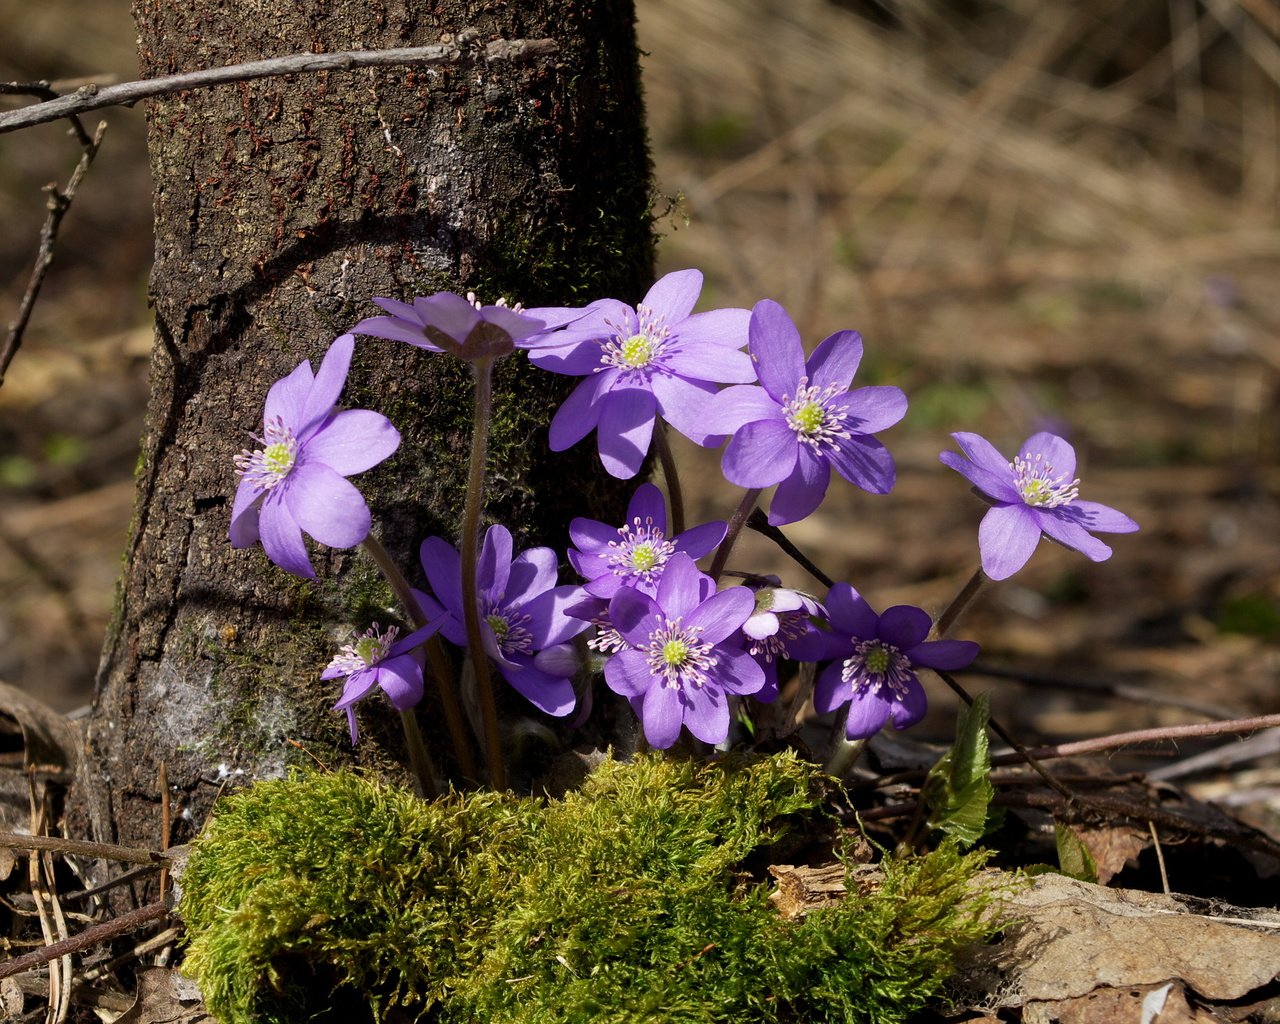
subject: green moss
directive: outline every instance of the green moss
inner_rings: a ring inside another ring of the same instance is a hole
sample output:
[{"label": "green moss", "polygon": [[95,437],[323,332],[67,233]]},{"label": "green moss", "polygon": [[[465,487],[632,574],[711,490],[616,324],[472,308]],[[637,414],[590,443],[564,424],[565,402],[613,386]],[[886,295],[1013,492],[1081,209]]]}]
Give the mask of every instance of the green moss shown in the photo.
[{"label": "green moss", "polygon": [[959,948],[984,938],[993,927],[981,918],[991,898],[973,898],[968,887],[982,860],[947,847],[920,858],[886,864],[883,885],[796,923],[782,920],[767,903],[769,885],[746,870],[768,863],[768,848],[786,832],[823,825],[818,770],[789,756],[704,766],[652,756],[602,766],[578,792],[551,803],[484,792],[424,803],[401,790],[351,774],[304,774],[258,785],[226,801],[195,846],[183,882],[181,910],[191,937],[185,969],[199,981],[210,1009],[225,1022],[371,1019],[398,1005],[412,1018],[449,1022],[703,1022],[902,1021],[938,991]]}]

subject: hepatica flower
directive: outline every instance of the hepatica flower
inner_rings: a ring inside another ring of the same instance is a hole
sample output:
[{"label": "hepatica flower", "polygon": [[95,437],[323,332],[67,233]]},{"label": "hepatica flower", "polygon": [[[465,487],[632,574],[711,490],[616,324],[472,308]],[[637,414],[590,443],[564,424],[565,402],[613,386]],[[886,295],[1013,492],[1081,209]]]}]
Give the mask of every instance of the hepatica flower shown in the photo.
[{"label": "hepatica flower", "polygon": [[763,670],[734,638],[754,609],[754,596],[746,587],[736,586],[711,594],[710,578],[699,572],[687,554],[674,554],[653,597],[633,588],[620,589],[610,601],[609,614],[613,626],[628,646],[610,657],[605,667],[605,679],[611,689],[638,704],[646,738],[654,748],[670,748],[685,725],[696,738],[714,744],[726,739],[730,718],[727,695],[757,693],[765,683]]},{"label": "hepatica flower", "polygon": [[381,687],[397,710],[405,711],[415,706],[422,698],[424,687],[422,663],[416,649],[440,628],[438,619],[398,640],[398,627],[391,626],[383,633],[377,623],[345,645],[321,674],[322,680],[345,679],[343,693],[333,709],[346,711],[353,746],[357,741],[357,729],[353,705],[377,687]]},{"label": "hepatica flower", "polygon": [[427,297],[418,297],[410,304],[387,298],[373,299],[388,315],[364,319],[353,328],[352,332],[401,341],[434,352],[445,352],[467,361],[506,356],[516,348],[527,348],[536,343],[541,334],[583,316],[583,311],[555,308],[524,310],[518,305],[509,308],[502,299],[491,305],[483,305],[472,292],[465,297],[446,292],[439,292]]},{"label": "hepatica flower", "polygon": [[615,299],[598,300],[562,332],[545,336],[530,354],[530,361],[551,372],[585,377],[554,416],[550,428],[550,447],[557,451],[567,449],[595,429],[601,459],[608,473],[623,479],[636,475],[648,450],[657,415],[696,443],[705,444],[712,438],[700,422],[708,399],[722,384],[755,380],[749,356],[740,350],[746,342],[747,310],[722,309],[692,314],[702,286],[702,274],[694,269],[671,273],[657,281],[635,309]]},{"label": "hepatica flower", "polygon": [[806,362],[799,332],[787,312],[776,302],[762,299],[750,313],[749,342],[760,384],[728,387],[712,401],[703,419],[707,431],[732,435],[721,464],[726,478],[739,486],[756,489],[778,484],[769,513],[769,522],[777,526],[803,519],[819,506],[828,488],[831,467],[847,480],[872,493],[887,493],[894,485],[896,469],[888,450],[871,435],[900,421],[908,405],[901,389],[889,385],[848,390],[862,356],[862,339],[856,331],[840,331],[823,341]]},{"label": "hepatica flower", "polygon": [[570,524],[570,536],[576,547],[568,550],[569,563],[588,581],[585,586],[587,594],[607,599],[624,587],[631,587],[653,595],[669,561],[676,552],[683,551],[695,560],[712,551],[724,537],[727,526],[723,521],[700,525],[675,536],[668,536],[665,504],[661,492],[654,484],[644,483],[636,490],[629,504],[624,525],[616,528],[594,520],[576,518]]},{"label": "hepatica flower", "polygon": [[950,640],[925,641],[933,623],[927,613],[913,606],[895,606],[878,615],[848,583],[836,583],[825,601],[832,633],[828,634],[826,657],[836,659],[819,675],[814,692],[814,708],[824,714],[849,703],[846,733],[849,739],[865,739],[875,734],[891,718],[896,729],[905,729],[922,719],[927,709],[926,696],[914,669],[921,667],[953,671],[971,664],[980,649],[975,642]]},{"label": "hepatica flower", "polygon": [[769,583],[754,591],[754,611],[742,626],[748,653],[757,660],[765,672],[766,684],[756,699],[768,702],[777,696],[778,659],[787,658],[808,661],[821,659],[826,636],[813,625],[812,616],[826,617],[826,611],[818,601],[801,592],[778,586],[778,578],[773,576]]},{"label": "hepatica flower", "polygon": [[368,410],[337,411],[334,406],[344,385],[354,347],[354,337],[347,333],[333,342],[314,376],[309,361],[302,362],[293,372],[273,385],[266,398],[260,450],[245,450],[234,460],[239,481],[232,510],[230,532],[232,547],[243,548],[260,541],[270,560],[298,577],[316,578],[302,536],[304,532],[330,547],[347,548],[361,543],[369,533],[371,517],[363,496],[345,477],[369,469],[393,454],[401,437],[384,415]]},{"label": "hepatica flower", "polygon": [[[582,599],[581,586],[557,586],[557,556],[549,547],[531,548],[514,557],[511,533],[502,525],[493,525],[485,534],[477,567],[477,590],[481,606],[481,626],[485,653],[494,660],[506,681],[539,709],[558,718],[572,712],[576,701],[570,678],[543,670],[535,660],[538,653],[564,643],[589,627],[590,622],[569,616],[565,610]],[[461,575],[461,560],[458,552],[439,537],[425,540],[420,549],[421,562],[434,592],[448,614],[441,626],[441,633],[454,644],[465,646],[466,634]],[[558,664],[560,659],[543,659],[540,665]]]},{"label": "hepatica flower", "polygon": [[1078,498],[1079,479],[1075,478],[1076,458],[1073,447],[1061,437],[1043,431],[1027,439],[1012,462],[1005,459],[988,441],[975,433],[952,434],[968,460],[952,452],[941,452],[940,460],[970,480],[992,502],[979,527],[979,543],[983,570],[993,581],[1010,577],[1027,563],[1042,534],[1063,545],[1081,552],[1094,561],[1106,560],[1113,553],[1109,546],[1092,536],[1091,532],[1124,533],[1139,530],[1138,523],[1111,507]]}]

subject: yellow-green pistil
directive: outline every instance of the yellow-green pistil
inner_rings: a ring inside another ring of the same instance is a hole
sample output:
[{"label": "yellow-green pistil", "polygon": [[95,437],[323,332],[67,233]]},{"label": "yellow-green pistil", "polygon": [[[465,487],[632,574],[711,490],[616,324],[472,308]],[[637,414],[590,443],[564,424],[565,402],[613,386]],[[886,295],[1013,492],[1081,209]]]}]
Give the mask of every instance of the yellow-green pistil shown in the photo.
[{"label": "yellow-green pistil", "polygon": [[298,443],[292,431],[286,427],[280,417],[275,417],[264,425],[264,436],[259,439],[265,447],[256,451],[245,449],[233,459],[237,473],[245,478],[251,486],[267,491],[287,478],[297,459]]},{"label": "yellow-green pistil", "polygon": [[618,334],[602,341],[601,369],[611,366],[625,372],[633,372],[647,377],[659,362],[670,333],[664,317],[645,306],[636,306],[637,329],[618,325]]},{"label": "yellow-green pistil", "polygon": [[832,399],[846,391],[838,385],[829,385],[824,388],[809,385],[809,377],[800,378],[794,397],[783,396],[782,409],[786,423],[795,434],[797,440],[807,445],[816,453],[825,447],[830,448],[838,447],[838,441],[850,439],[851,433],[845,428],[846,411],[831,407]]},{"label": "yellow-green pistil", "polygon": [[679,617],[672,621],[663,617],[658,626],[650,635],[645,646],[646,660],[653,675],[669,688],[680,688],[686,686],[703,687],[709,680],[709,671],[717,665],[718,659],[712,654],[713,644],[700,638],[703,628],[699,626],[685,627]]},{"label": "yellow-green pistil", "polygon": [[1079,479],[1067,480],[1067,474],[1056,474],[1053,466],[1045,460],[1043,455],[1027,452],[1009,464],[1015,475],[1015,485],[1026,504],[1037,508],[1054,508],[1069,504],[1077,498],[1079,493]]}]

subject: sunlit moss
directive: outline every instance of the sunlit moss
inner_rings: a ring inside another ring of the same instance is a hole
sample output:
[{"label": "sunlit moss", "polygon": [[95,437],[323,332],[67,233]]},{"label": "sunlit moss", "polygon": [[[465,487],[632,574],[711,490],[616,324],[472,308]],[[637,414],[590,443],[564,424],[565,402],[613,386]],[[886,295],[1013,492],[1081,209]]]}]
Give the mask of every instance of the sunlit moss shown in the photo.
[{"label": "sunlit moss", "polygon": [[347,773],[303,775],[257,785],[225,802],[191,854],[180,909],[191,935],[185,970],[198,979],[211,1010],[224,1022],[378,1019],[393,1005],[419,1020],[508,1022],[900,1021],[925,1004],[947,977],[954,954],[992,929],[981,915],[988,901],[967,889],[981,861],[946,848],[921,858],[887,865],[882,887],[794,924],[779,917],[767,902],[769,883],[754,876],[781,835],[824,826],[818,771],[790,756],[705,766],[650,755],[628,764],[606,762],[577,793],[554,802],[481,792],[424,804],[406,792]]}]

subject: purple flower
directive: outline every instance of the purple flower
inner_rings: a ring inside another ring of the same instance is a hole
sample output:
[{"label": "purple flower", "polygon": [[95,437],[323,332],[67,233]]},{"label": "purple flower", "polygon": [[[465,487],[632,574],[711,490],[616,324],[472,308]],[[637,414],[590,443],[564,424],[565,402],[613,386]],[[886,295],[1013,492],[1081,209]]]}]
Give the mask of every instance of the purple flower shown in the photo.
[{"label": "purple flower", "polygon": [[748,340],[761,385],[731,386],[715,397],[703,418],[704,430],[733,435],[721,462],[726,479],[740,486],[757,489],[779,484],[769,511],[769,522],[777,526],[803,519],[819,506],[828,488],[831,466],[847,480],[872,493],[888,493],[895,481],[895,464],[887,449],[870,435],[896,424],[906,412],[906,397],[898,387],[884,386],[848,390],[862,356],[862,339],[856,331],[840,331],[824,340],[806,362],[800,336],[792,319],[778,303],[762,299],[751,312]]},{"label": "purple flower", "polygon": [[[538,653],[567,641],[589,627],[589,622],[569,616],[565,609],[583,598],[581,586],[556,586],[557,557],[550,547],[531,548],[514,557],[511,533],[502,525],[493,525],[485,533],[477,568],[477,589],[480,602],[481,628],[485,653],[496,662],[505,680],[539,709],[558,718],[572,712],[576,701],[570,678],[543,670],[534,660]],[[420,559],[432,588],[448,613],[441,626],[441,633],[454,644],[466,646],[466,633],[459,553],[442,539],[433,537],[422,542]],[[544,659],[540,664],[558,664],[562,659]]]},{"label": "purple flower", "polygon": [[428,624],[396,641],[399,627],[391,626],[382,634],[377,623],[342,647],[320,677],[324,680],[345,678],[343,693],[333,709],[346,711],[352,744],[358,742],[354,704],[372,691],[375,686],[383,688],[395,709],[403,711],[412,708],[421,700],[424,687],[422,663],[416,649],[440,628],[439,620]]},{"label": "purple flower", "polygon": [[1067,441],[1051,433],[1038,433],[1027,439],[1014,461],[1008,462],[989,442],[977,434],[961,432],[952,435],[969,461],[950,451],[941,452],[940,461],[968,478],[993,503],[980,524],[979,541],[983,571],[993,580],[1007,579],[1027,563],[1042,534],[1065,546],[1080,551],[1093,561],[1107,560],[1112,553],[1111,548],[1091,535],[1090,531],[1126,534],[1140,529],[1137,523],[1119,511],[1098,503],[1079,499],[1075,451]]},{"label": "purple flower", "polygon": [[576,518],[570,523],[570,536],[577,548],[568,550],[569,563],[587,580],[585,590],[594,597],[609,598],[622,587],[631,587],[653,596],[669,559],[679,550],[696,560],[712,551],[724,537],[727,527],[724,522],[705,523],[672,537],[666,535],[667,523],[665,505],[661,492],[652,483],[644,483],[636,490],[628,506],[625,525],[617,528],[590,519]]},{"label": "purple flower", "polygon": [[826,657],[837,659],[819,675],[814,692],[814,708],[822,714],[849,703],[846,733],[849,739],[864,739],[873,735],[891,718],[896,729],[905,729],[922,719],[927,709],[926,696],[914,670],[917,666],[950,671],[970,665],[980,649],[975,642],[950,640],[925,641],[933,624],[927,613],[913,606],[895,606],[878,615],[848,583],[836,583],[825,600],[832,632],[828,635]]},{"label": "purple flower", "polygon": [[632,588],[619,590],[610,601],[609,619],[628,646],[611,657],[605,665],[605,679],[611,689],[639,704],[645,735],[652,747],[668,748],[677,740],[683,724],[697,738],[709,743],[721,743],[727,736],[730,718],[727,694],[755,694],[765,683],[761,667],[732,639],[753,611],[754,599],[747,587],[735,586],[714,594],[711,579],[698,571],[687,554],[677,552],[671,559],[653,597]]},{"label": "purple flower", "polygon": [[550,447],[557,451],[567,449],[595,429],[601,459],[608,473],[623,479],[636,475],[648,450],[657,414],[697,444],[708,444],[712,437],[700,423],[708,400],[719,384],[755,380],[749,356],[740,350],[746,342],[747,310],[722,309],[690,315],[702,287],[702,274],[694,269],[670,273],[656,282],[636,309],[614,299],[601,299],[588,306],[582,318],[559,333],[544,336],[529,360],[551,372],[586,377],[555,414],[550,427]]},{"label": "purple flower", "polygon": [[553,308],[525,310],[518,305],[509,308],[503,299],[493,305],[482,305],[472,292],[465,297],[446,292],[439,292],[427,297],[416,297],[411,305],[388,298],[373,299],[388,315],[364,319],[353,328],[352,332],[401,341],[434,352],[445,352],[467,361],[506,356],[516,348],[526,348],[537,343],[541,334],[582,317],[582,310]]},{"label": "purple flower", "polygon": [[741,628],[747,639],[746,650],[763,668],[766,678],[765,687],[755,696],[758,700],[769,702],[776,698],[778,679],[777,661],[783,657],[801,660],[820,660],[825,649],[825,635],[814,626],[811,616],[826,618],[826,611],[818,601],[801,592],[777,586],[778,577],[770,577],[768,583],[754,591],[754,611]]},{"label": "purple flower", "polygon": [[303,531],[330,547],[347,548],[361,543],[370,532],[371,515],[361,493],[344,477],[367,470],[391,455],[399,445],[400,435],[382,414],[366,410],[336,411],[334,405],[345,383],[354,345],[353,335],[344,334],[333,342],[314,377],[308,360],[272,386],[266,399],[260,451],[244,450],[234,461],[240,479],[231,514],[230,537],[233,548],[245,548],[260,540],[270,560],[298,577],[316,578],[302,536]]}]

